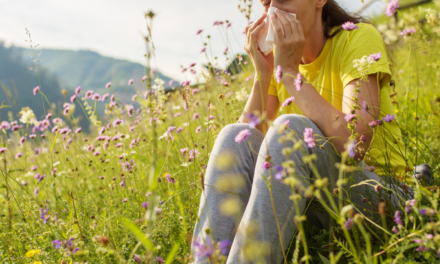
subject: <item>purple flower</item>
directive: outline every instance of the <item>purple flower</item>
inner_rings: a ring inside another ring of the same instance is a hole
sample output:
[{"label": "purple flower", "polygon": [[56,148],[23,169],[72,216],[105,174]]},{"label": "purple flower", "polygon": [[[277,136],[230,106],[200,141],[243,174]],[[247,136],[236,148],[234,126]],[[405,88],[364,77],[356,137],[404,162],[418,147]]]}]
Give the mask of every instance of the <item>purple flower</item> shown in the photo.
[{"label": "purple flower", "polygon": [[348,230],[350,230],[352,228],[353,224],[353,222],[351,218],[348,218],[346,222],[344,223],[344,227]]},{"label": "purple flower", "polygon": [[379,61],[377,60],[381,59],[381,52],[377,53],[375,53],[369,56],[369,59],[375,61]]},{"label": "purple flower", "polygon": [[200,114],[199,113],[195,113],[193,116],[193,120],[195,120],[199,118]]},{"label": "purple flower", "polygon": [[3,147],[1,148],[0,149],[0,154],[1,154],[5,153],[6,149],[7,148]]},{"label": "purple flower", "polygon": [[347,114],[344,118],[346,122],[349,122],[353,120],[356,116],[355,114]]},{"label": "purple flower", "polygon": [[376,127],[377,126],[377,122],[374,120],[368,123],[370,124],[367,124],[371,127]]},{"label": "purple flower", "polygon": [[132,80],[134,79],[130,79],[128,82],[128,85],[132,85],[134,81]]},{"label": "purple flower", "polygon": [[38,86],[34,88],[33,91],[34,96],[40,91],[40,87]]},{"label": "purple flower", "polygon": [[147,209],[149,204],[148,202],[143,202],[142,205],[144,209]]},{"label": "purple flower", "polygon": [[245,130],[240,131],[236,137],[235,138],[235,142],[240,143],[247,139],[251,134],[251,131],[247,129],[243,129]]},{"label": "purple flower", "polygon": [[423,216],[426,214],[426,209],[419,209],[420,214]]},{"label": "purple flower", "polygon": [[115,127],[122,123],[123,121],[120,119],[118,119],[113,122],[113,126]]},{"label": "purple flower", "polygon": [[96,156],[100,155],[102,153],[99,151],[95,152],[94,151],[93,155]]},{"label": "purple flower", "polygon": [[379,191],[382,190],[382,186],[379,184],[378,183],[375,187],[375,191],[377,192],[381,192]]},{"label": "purple flower", "polygon": [[370,167],[366,167],[365,170],[368,171],[372,172],[375,171],[376,168],[373,166],[368,166]]},{"label": "purple flower", "polygon": [[260,122],[259,118],[252,113],[251,113],[246,116],[249,120],[250,119],[249,123],[248,123],[251,128],[255,128],[256,125],[260,124]]},{"label": "purple flower", "polygon": [[71,103],[74,103],[76,100],[77,96],[76,95],[72,95],[70,98]]},{"label": "purple flower", "polygon": [[184,128],[183,127],[179,127],[176,131],[176,133],[181,133],[179,132],[183,131]]},{"label": "purple flower", "polygon": [[352,31],[353,30],[358,29],[358,26],[352,22],[348,21],[350,22],[345,22],[342,26],[343,29],[348,31]]},{"label": "purple flower", "polygon": [[77,134],[82,132],[82,128],[77,128],[74,133]]},{"label": "purple flower", "polygon": [[397,234],[399,233],[399,231],[397,227],[395,226],[393,226],[392,231]]},{"label": "purple flower", "polygon": [[70,107],[69,109],[68,107],[64,109],[63,114],[66,115],[67,115],[70,109]]},{"label": "purple flower", "polygon": [[161,257],[160,256],[156,256],[156,261],[160,263],[165,263],[165,260]]},{"label": "purple flower", "polygon": [[109,96],[109,93],[106,93],[102,96],[101,101],[105,101]]},{"label": "purple flower", "polygon": [[390,122],[395,120],[395,116],[390,114],[387,114],[386,116],[381,119],[385,122]]},{"label": "purple flower", "polygon": [[141,257],[136,254],[134,254],[134,261],[138,263],[142,263],[142,261]]},{"label": "purple flower", "polygon": [[196,149],[191,149],[189,152],[189,158],[191,159],[195,158],[194,159],[201,153]]},{"label": "purple flower", "polygon": [[79,252],[79,248],[75,248],[72,252],[72,254],[75,254],[78,250]]},{"label": "purple flower", "polygon": [[195,133],[199,133],[201,130],[201,126],[198,126],[195,131]]},{"label": "purple flower", "polygon": [[369,108],[367,102],[365,101],[363,101],[362,106],[362,110],[364,114],[368,114],[368,112],[367,112]]},{"label": "purple flower", "polygon": [[219,248],[222,255],[227,256],[229,253],[232,243],[228,239],[224,239],[219,242]]},{"label": "purple flower", "polygon": [[278,84],[279,83],[281,82],[281,79],[283,75],[282,69],[280,65],[278,65],[275,72],[275,76]]},{"label": "purple flower", "polygon": [[85,97],[87,99],[91,98],[91,97],[93,94],[93,90],[90,90],[86,92]]},{"label": "purple flower", "polygon": [[357,142],[355,141],[351,141],[348,146],[347,148],[350,159],[351,157],[352,159],[355,155],[355,147]]},{"label": "purple flower", "polygon": [[43,210],[43,208],[40,209],[41,215],[40,214],[40,219],[43,219],[43,222],[46,224],[49,218],[48,209],[46,205]]},{"label": "purple flower", "polygon": [[185,149],[180,149],[180,151],[183,157],[185,157],[185,155],[188,151],[188,148],[183,148]]},{"label": "purple flower", "polygon": [[124,201],[124,203],[128,201],[128,198],[124,198],[122,201],[123,203]]},{"label": "purple flower", "polygon": [[54,240],[52,243],[54,244],[56,249],[59,249],[61,246],[61,241],[59,240]]},{"label": "purple flower", "polygon": [[284,169],[282,165],[277,165],[273,168],[278,172],[274,174],[274,178],[278,180],[281,180],[283,177],[283,173]]},{"label": "purple flower", "polygon": [[20,140],[20,145],[23,145],[26,140],[27,139],[23,136]]},{"label": "purple flower", "polygon": [[290,106],[289,105],[293,102],[295,98],[293,96],[288,98],[283,102],[282,107]]},{"label": "purple flower", "polygon": [[79,94],[81,90],[81,86],[78,86],[75,90],[75,95],[78,96],[79,96]]},{"label": "purple flower", "polygon": [[11,127],[9,122],[5,121],[2,121],[0,125],[0,130],[3,129],[7,130],[11,128],[9,127]]},{"label": "purple flower", "polygon": [[304,133],[304,140],[308,145],[309,148],[313,148],[316,144],[315,139],[313,132],[313,128],[305,128]]},{"label": "purple flower", "polygon": [[112,83],[110,82],[109,82],[105,85],[105,89],[106,87],[107,89],[111,87]]},{"label": "purple flower", "polygon": [[206,244],[200,243],[196,242],[198,241],[193,242],[193,246],[194,254],[196,257],[201,258],[208,257],[212,255],[214,251],[214,249],[212,241],[210,237],[207,237],[205,241],[206,241]]},{"label": "purple flower", "polygon": [[416,31],[413,27],[413,29],[408,30],[404,30],[399,34],[405,38],[410,36],[416,32]]},{"label": "purple flower", "polygon": [[390,0],[387,4],[384,14],[388,16],[389,17],[393,16],[399,6],[399,0]]},{"label": "purple flower", "polygon": [[403,225],[403,220],[402,222],[401,213],[403,213],[399,210],[397,210],[394,215],[394,219],[395,223],[399,225]]},{"label": "purple flower", "polygon": [[267,170],[272,167],[270,162],[264,161],[266,162],[263,162],[262,168]]},{"label": "purple flower", "polygon": [[22,158],[22,153],[20,152],[21,153],[17,153],[15,156],[16,159],[20,158],[21,156]]},{"label": "purple flower", "polygon": [[296,89],[297,87],[297,91],[300,91],[301,90],[302,82],[302,76],[300,72],[298,72],[297,77],[294,82],[295,84]]},{"label": "purple flower", "polygon": [[36,187],[35,191],[34,189],[34,195],[37,196],[39,195],[39,187]]}]

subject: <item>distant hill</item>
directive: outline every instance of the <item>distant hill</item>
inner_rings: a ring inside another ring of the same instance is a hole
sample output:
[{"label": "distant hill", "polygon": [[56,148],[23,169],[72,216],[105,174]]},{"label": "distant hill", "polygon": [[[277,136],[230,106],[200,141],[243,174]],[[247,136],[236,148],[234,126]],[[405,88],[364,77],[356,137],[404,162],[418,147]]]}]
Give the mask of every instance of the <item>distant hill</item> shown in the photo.
[{"label": "distant hill", "polygon": [[[37,54],[41,52],[39,64],[44,68],[55,74],[59,79],[61,84],[61,88],[71,91],[80,85],[84,90],[91,90],[103,92],[107,82],[112,82],[112,86],[115,90],[126,89],[135,92],[128,85],[128,80],[133,79],[136,87],[142,87],[141,79],[146,73],[143,65],[125,60],[111,58],[103,56],[96,52],[84,50],[75,51],[71,50],[43,49],[38,49],[33,52]],[[165,81],[165,89],[170,88],[168,84],[171,79],[158,72],[160,78]],[[14,48],[16,53],[23,54],[32,52],[28,49],[22,48]],[[31,58],[28,56],[21,57],[31,63]]]}]

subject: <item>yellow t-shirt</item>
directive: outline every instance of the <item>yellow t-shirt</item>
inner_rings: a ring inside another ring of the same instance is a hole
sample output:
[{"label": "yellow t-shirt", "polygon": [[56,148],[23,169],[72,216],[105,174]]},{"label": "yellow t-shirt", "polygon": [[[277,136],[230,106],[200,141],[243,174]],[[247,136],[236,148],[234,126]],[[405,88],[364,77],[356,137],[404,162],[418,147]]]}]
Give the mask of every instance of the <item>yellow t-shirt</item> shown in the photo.
[{"label": "yellow t-shirt", "polygon": [[[372,24],[358,23],[358,29],[351,31],[342,30],[335,37],[328,39],[319,57],[312,63],[299,66],[299,70],[308,83],[312,84],[322,96],[336,108],[342,111],[343,93],[344,87],[352,81],[362,76],[353,65],[353,61],[372,54],[381,52],[382,57],[370,67],[369,74],[378,73],[378,82],[381,88],[380,97],[381,112],[380,119],[388,114],[396,114],[390,98],[390,86],[391,74],[385,45],[382,37]],[[402,175],[407,167],[403,142],[400,129],[395,120],[376,127],[374,137],[367,154],[364,158],[365,163],[376,168],[375,172],[379,175],[393,175],[398,176]],[[273,75],[268,94],[278,97],[281,105],[290,96],[283,84],[278,84]],[[294,102],[292,104],[281,109],[280,114],[294,113],[304,115]]]}]

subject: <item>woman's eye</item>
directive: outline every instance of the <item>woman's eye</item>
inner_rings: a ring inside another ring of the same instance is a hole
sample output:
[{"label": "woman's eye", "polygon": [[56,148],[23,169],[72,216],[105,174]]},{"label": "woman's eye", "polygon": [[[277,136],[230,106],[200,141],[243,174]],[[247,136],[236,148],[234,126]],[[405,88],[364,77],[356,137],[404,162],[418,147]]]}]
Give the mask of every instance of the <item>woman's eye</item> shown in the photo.
[{"label": "woman's eye", "polygon": [[264,7],[268,6],[268,4],[269,6],[271,2],[270,1],[268,2],[263,4]]}]

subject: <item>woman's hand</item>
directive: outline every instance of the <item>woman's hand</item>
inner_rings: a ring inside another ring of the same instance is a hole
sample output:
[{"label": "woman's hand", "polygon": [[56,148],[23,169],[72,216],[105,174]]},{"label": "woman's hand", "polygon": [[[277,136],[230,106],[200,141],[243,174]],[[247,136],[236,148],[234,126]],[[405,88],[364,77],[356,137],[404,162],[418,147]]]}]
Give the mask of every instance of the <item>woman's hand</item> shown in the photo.
[{"label": "woman's hand", "polygon": [[299,71],[299,66],[303,53],[305,41],[305,38],[301,22],[291,15],[281,10],[277,9],[271,19],[271,25],[273,26],[275,33],[275,48],[276,52],[274,62],[276,66],[280,65],[282,69],[283,73],[296,76]]},{"label": "woman's hand", "polygon": [[253,23],[245,27],[245,31],[247,38],[245,43],[244,48],[246,52],[249,56],[254,66],[257,75],[262,76],[270,76],[271,77],[274,69],[274,65],[273,52],[269,53],[267,56],[259,49],[258,40],[257,36],[262,33],[262,29],[264,28],[265,24],[264,20],[266,19],[267,15],[265,12],[263,15]]}]

